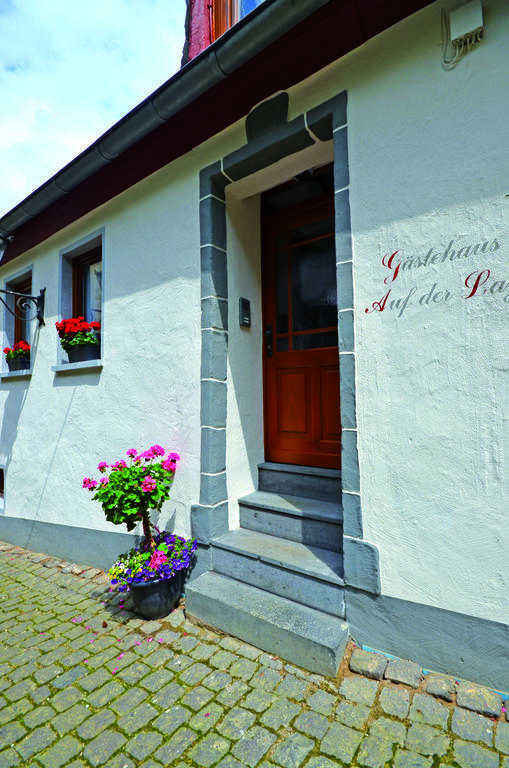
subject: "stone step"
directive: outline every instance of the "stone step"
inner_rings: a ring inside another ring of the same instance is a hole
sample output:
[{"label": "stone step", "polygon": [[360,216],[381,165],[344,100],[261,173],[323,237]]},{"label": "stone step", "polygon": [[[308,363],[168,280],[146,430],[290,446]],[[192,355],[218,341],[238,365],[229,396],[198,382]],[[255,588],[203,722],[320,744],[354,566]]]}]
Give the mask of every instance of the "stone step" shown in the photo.
[{"label": "stone step", "polygon": [[213,540],[212,545],[212,559],[214,571],[277,595],[305,605],[319,606],[321,611],[340,617],[345,617],[343,569],[343,558],[339,553],[241,528],[229,532]]},{"label": "stone step", "polygon": [[258,486],[259,490],[268,491],[285,495],[290,495],[334,502],[341,503],[341,470],[268,462],[264,462],[258,466],[259,481]]},{"label": "stone step", "polygon": [[342,553],[342,524],[343,512],[341,504],[294,496],[284,495],[258,490],[239,499],[240,525],[244,528]]},{"label": "stone step", "polygon": [[218,573],[206,572],[187,585],[186,592],[186,612],[188,616],[215,627],[264,650],[319,674],[336,676],[348,638],[348,625],[341,619],[251,586]]}]

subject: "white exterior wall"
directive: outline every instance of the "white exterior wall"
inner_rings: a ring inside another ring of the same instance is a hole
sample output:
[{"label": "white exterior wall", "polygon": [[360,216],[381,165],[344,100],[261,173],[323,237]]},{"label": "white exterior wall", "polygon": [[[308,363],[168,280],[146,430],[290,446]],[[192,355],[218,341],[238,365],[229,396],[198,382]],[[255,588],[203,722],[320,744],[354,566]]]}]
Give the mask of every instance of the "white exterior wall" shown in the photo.
[{"label": "white exterior wall", "polygon": [[[379,548],[382,594],[505,623],[509,617],[508,539],[505,533],[509,479],[505,469],[509,456],[509,365],[507,361],[507,314],[509,310],[509,239],[505,222],[509,209],[507,175],[504,165],[509,106],[503,96],[508,65],[509,8],[500,0],[483,1],[487,38],[448,73],[441,68],[441,3],[427,8],[291,90],[289,120],[346,89],[348,93],[348,123],[354,279],[359,451],[364,538]],[[259,380],[259,345],[240,341],[237,300],[254,268],[253,245],[252,220],[245,216],[231,195],[229,205],[230,360],[245,377],[241,388],[232,374],[228,393],[228,460],[230,500],[256,486],[254,457],[260,445],[259,430],[253,427],[254,450],[250,459],[239,397],[250,399]],[[461,256],[425,266],[401,268],[383,312],[364,313],[392,287],[383,281],[391,272],[380,263],[385,255],[400,249],[401,262],[445,250],[452,239],[454,251],[488,241],[488,252]],[[268,173],[265,185],[253,177],[233,185],[241,198],[282,182],[308,166],[297,157]],[[469,301],[464,283],[469,274],[490,268],[491,277]],[[425,302],[433,284],[442,294]],[[252,398],[252,411],[258,408],[260,399]],[[252,338],[259,320],[253,316]],[[403,300],[412,293],[400,317]],[[390,300],[401,300],[391,311]]]},{"label": "white exterior wall", "polygon": [[[166,504],[160,523],[173,522],[176,532],[190,534],[189,508],[199,498],[200,404],[200,284],[197,167],[190,175],[184,161],[177,161],[171,167],[143,182],[0,270],[2,280],[19,271],[25,262],[33,264],[33,293],[46,286],[46,326],[36,333],[32,354],[33,372],[31,379],[4,379],[0,388],[0,417],[2,421],[0,464],[6,465],[5,515],[100,530],[126,531],[105,521],[101,508],[80,485],[84,476],[99,476],[96,467],[99,460],[116,461],[130,446],[142,450],[157,442],[181,455],[170,501]],[[59,317],[59,252],[98,229],[103,228],[103,315],[102,324],[103,368],[100,374],[91,372],[56,374],[50,368],[60,362],[61,353],[54,324]]]},{"label": "white exterior wall", "polygon": [[[509,439],[509,366],[507,356],[507,334],[509,309],[507,145],[508,103],[504,97],[509,59],[509,8],[503,0],[483,0],[486,39],[449,72],[442,70],[440,18],[442,3],[430,6],[290,92],[291,117],[344,89],[348,90],[348,123],[355,307],[357,410],[364,538],[379,547],[382,594],[507,623],[509,618],[509,588],[507,518]],[[381,264],[382,258],[399,249],[402,262],[413,257],[415,266],[401,270],[394,284],[383,284],[390,271]],[[471,245],[470,253],[416,268],[416,256],[422,260],[430,250],[443,254],[452,239],[454,252]],[[490,279],[468,300],[464,282],[469,274],[490,268]],[[392,287],[385,312],[364,313]],[[434,283],[441,296],[423,302]],[[489,242],[487,252],[474,254],[473,245]],[[390,308],[390,300],[400,299],[400,307]],[[401,314],[403,300],[411,293],[410,300]]]}]

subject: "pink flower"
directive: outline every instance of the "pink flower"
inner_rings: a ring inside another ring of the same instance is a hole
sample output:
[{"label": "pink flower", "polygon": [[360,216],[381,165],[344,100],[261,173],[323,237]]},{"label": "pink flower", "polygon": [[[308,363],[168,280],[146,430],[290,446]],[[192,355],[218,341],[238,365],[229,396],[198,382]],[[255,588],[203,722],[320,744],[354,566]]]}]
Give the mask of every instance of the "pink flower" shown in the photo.
[{"label": "pink flower", "polygon": [[167,561],[167,555],[163,552],[156,550],[152,555],[149,562],[149,568],[153,569],[157,569],[160,565]]},{"label": "pink flower", "polygon": [[117,470],[119,470],[127,467],[127,466],[126,462],[122,459],[116,462],[112,465],[112,469]]},{"label": "pink flower", "polygon": [[157,481],[148,474],[144,479],[141,486],[141,490],[146,493],[149,493],[155,490],[157,486]]},{"label": "pink flower", "polygon": [[162,468],[167,471],[174,472],[175,470],[175,466],[176,466],[174,461],[170,459],[166,459],[162,464]]},{"label": "pink flower", "polygon": [[158,445],[154,445],[149,449],[153,456],[164,456],[165,454],[165,450],[162,446]]},{"label": "pink flower", "polygon": [[136,457],[137,453],[137,450],[133,448],[126,450],[126,455],[132,458]]},{"label": "pink flower", "polygon": [[82,487],[91,490],[97,486],[98,485],[97,481],[91,478],[84,478],[83,481]]},{"label": "pink flower", "polygon": [[105,476],[105,477],[100,478],[99,483],[100,485],[105,486],[109,483],[109,478]]},{"label": "pink flower", "polygon": [[176,461],[180,461],[180,456],[178,453],[172,452],[168,454],[168,459],[169,459],[176,462]]},{"label": "pink flower", "polygon": [[104,461],[102,461],[98,464],[97,469],[102,473],[104,473],[106,469],[107,469],[109,465]]}]

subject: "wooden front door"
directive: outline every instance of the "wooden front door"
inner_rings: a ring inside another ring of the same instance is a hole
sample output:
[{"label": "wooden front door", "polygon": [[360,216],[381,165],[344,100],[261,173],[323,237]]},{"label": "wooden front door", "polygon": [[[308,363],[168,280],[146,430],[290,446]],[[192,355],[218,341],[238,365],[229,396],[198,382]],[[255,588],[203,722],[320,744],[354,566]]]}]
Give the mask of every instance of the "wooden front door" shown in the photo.
[{"label": "wooden front door", "polygon": [[328,194],[262,217],[263,253],[264,386],[265,428],[265,457],[267,461],[331,468],[340,468],[339,356],[338,352],[336,271],[333,196]]}]

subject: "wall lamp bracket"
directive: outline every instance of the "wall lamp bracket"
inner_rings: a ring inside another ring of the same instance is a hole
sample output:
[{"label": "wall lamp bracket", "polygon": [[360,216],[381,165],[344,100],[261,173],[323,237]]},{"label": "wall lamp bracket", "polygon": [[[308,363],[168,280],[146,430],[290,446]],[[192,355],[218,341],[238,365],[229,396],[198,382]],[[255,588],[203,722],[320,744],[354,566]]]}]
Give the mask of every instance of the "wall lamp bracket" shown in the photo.
[{"label": "wall lamp bracket", "polygon": [[40,292],[39,296],[32,296],[18,292],[0,289],[0,293],[15,297],[14,302],[14,310],[0,295],[0,301],[13,316],[24,321],[38,319],[39,327],[45,325],[44,316],[45,296],[46,288],[42,288]]},{"label": "wall lamp bracket", "polygon": [[1,261],[8,246],[13,240],[14,239],[12,235],[8,235],[10,236],[0,234],[0,261]]}]

